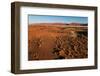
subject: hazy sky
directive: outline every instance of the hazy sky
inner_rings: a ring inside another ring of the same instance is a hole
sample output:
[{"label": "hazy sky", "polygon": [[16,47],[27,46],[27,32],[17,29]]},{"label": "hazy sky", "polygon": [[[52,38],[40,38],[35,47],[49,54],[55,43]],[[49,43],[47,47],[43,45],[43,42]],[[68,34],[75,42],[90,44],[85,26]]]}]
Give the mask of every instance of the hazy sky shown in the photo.
[{"label": "hazy sky", "polygon": [[84,17],[70,16],[57,16],[43,15],[30,15],[28,16],[29,20],[28,18],[29,22],[29,24],[36,23],[88,23],[88,17]]}]

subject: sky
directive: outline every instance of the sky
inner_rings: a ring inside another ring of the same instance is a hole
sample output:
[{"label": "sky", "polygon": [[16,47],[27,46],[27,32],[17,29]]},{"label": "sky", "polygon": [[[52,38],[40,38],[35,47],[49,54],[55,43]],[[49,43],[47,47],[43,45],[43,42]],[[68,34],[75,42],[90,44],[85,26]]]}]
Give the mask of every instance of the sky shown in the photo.
[{"label": "sky", "polygon": [[88,22],[88,17],[84,17],[70,16],[57,16],[43,15],[29,15],[28,18],[29,24],[36,23],[78,23],[87,24]]}]

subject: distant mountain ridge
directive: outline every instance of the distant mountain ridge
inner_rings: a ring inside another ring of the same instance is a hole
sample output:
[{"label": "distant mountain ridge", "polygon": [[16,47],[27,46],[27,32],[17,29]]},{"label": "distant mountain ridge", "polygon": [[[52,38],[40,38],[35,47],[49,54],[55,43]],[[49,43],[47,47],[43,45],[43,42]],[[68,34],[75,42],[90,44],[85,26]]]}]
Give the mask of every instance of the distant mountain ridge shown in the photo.
[{"label": "distant mountain ridge", "polygon": [[81,23],[34,23],[32,24],[28,24],[31,25],[49,25],[47,26],[52,25],[62,25],[75,26],[87,26],[89,24]]}]

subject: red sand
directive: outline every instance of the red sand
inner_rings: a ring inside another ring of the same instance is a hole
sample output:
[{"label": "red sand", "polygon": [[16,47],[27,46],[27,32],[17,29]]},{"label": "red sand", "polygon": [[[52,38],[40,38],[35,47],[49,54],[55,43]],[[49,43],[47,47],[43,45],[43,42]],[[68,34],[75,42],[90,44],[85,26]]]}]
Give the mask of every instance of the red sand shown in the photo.
[{"label": "red sand", "polygon": [[59,59],[63,59],[67,58],[65,59],[81,58],[86,58],[88,57],[87,40],[87,27],[85,26],[77,27],[73,26],[75,25],[67,26],[63,24],[48,24],[50,25],[46,24],[32,24],[34,25],[29,25],[28,32],[28,59],[31,60],[44,60]]}]

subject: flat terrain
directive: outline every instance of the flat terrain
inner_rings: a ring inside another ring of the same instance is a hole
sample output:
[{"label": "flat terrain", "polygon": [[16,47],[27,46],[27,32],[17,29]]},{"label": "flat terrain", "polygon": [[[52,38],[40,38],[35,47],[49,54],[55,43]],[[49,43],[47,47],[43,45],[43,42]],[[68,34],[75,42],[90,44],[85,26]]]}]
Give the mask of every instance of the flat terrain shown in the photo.
[{"label": "flat terrain", "polygon": [[65,25],[67,24],[53,23],[42,23],[40,24],[32,24],[28,26],[28,60],[43,60],[60,59],[70,59],[83,58],[87,58],[88,56],[88,49],[87,47],[88,43],[87,45],[88,38],[87,33],[88,29],[87,26],[83,25],[69,24]]}]

